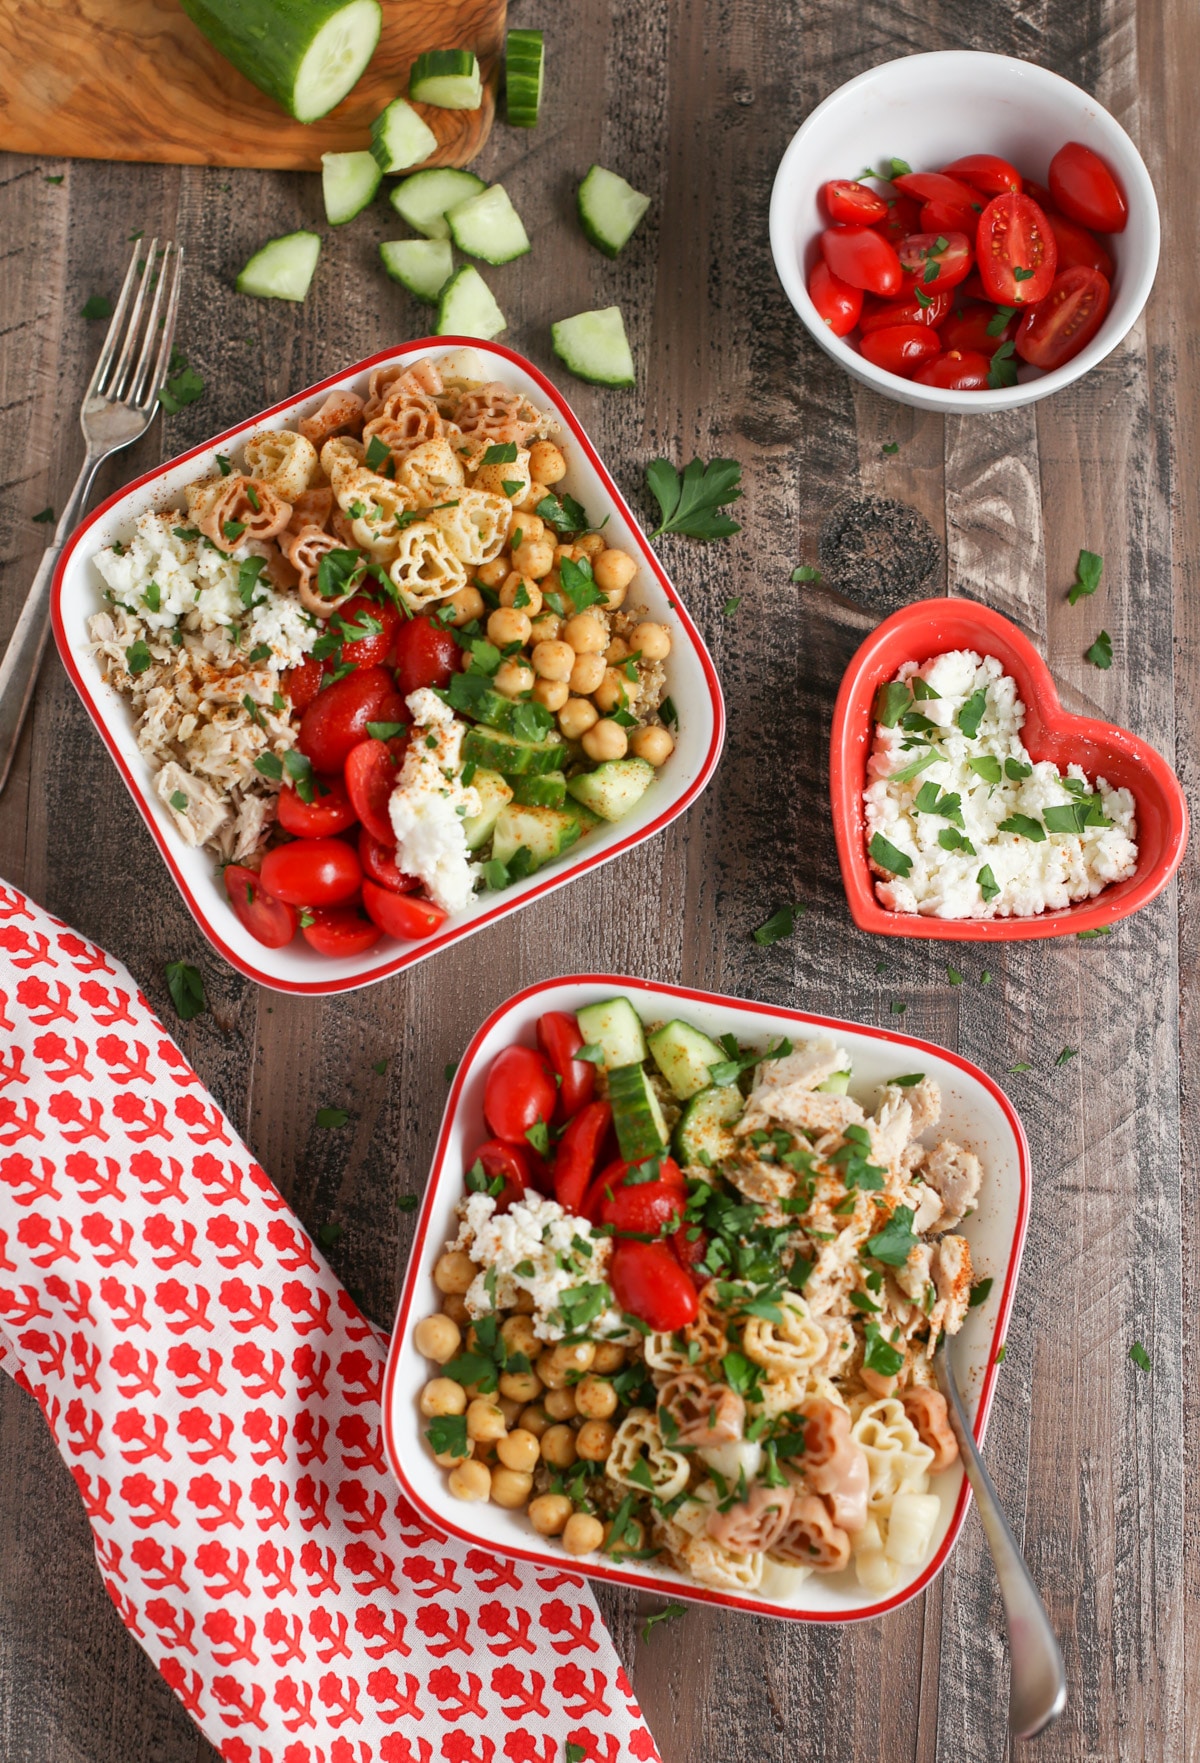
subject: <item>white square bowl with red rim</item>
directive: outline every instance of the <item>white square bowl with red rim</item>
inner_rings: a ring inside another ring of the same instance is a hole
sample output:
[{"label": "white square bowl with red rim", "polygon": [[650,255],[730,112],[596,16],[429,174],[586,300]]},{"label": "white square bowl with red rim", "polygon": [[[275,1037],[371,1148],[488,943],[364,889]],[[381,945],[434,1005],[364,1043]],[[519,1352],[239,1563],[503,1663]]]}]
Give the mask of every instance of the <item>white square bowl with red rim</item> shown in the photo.
[{"label": "white square bowl with red rim", "polygon": [[929,1559],[884,1597],[859,1587],[852,1566],[838,1576],[810,1575],[787,1599],[712,1589],[652,1563],[618,1565],[599,1554],[579,1560],[534,1532],[524,1514],[486,1504],[465,1504],[454,1499],[426,1443],[416,1399],[435,1368],[417,1351],[412,1337],[416,1323],[439,1307],[431,1270],[446,1241],[457,1233],[455,1210],[475,1147],[489,1135],[482,1116],[486,1074],[497,1053],[513,1043],[535,1046],[535,1021],[544,1011],[569,1011],[621,993],[628,996],[645,1023],[682,1016],[714,1038],[730,1031],[743,1043],[766,1045],[782,1036],[794,1041],[832,1034],[853,1055],[853,1093],[869,1103],[878,1084],[919,1069],[940,1084],[944,1107],[938,1130],[977,1153],[984,1170],[977,1210],[960,1228],[970,1245],[976,1277],[993,1280],[987,1298],[969,1313],[957,1345],[956,1362],[977,1439],[982,1440],[997,1377],[997,1359],[1012,1308],[1030,1205],[1030,1162],[1025,1135],[1011,1103],[991,1077],[956,1054],[902,1034],[797,1011],[628,977],[579,975],[534,984],[497,1008],[474,1035],[453,1080],[420,1214],[388,1357],[383,1394],[384,1442],[394,1475],[409,1500],[437,1529],[500,1554],[657,1593],[783,1618],[816,1622],[862,1621],[892,1610],[924,1589],[944,1565],[963,1525],[969,1490],[959,1464],[932,1481],[943,1502]]},{"label": "white square bowl with red rim", "polygon": [[[437,337],[382,351],[246,420],[116,492],[81,523],[63,551],[52,586],[52,624],[63,664],[99,731],[189,909],[216,951],[247,977],[276,990],[304,994],[337,994],[383,980],[584,874],[660,832],[695,801],[715,771],[724,738],[725,716],[720,684],[706,646],[591,441],[565,399],[534,365],[505,346],[469,338]],[[675,750],[637,806],[621,822],[595,828],[564,857],[502,891],[480,894],[464,912],[451,916],[434,936],[408,944],[387,937],[358,957],[328,958],[315,953],[299,935],[284,949],[267,949],[248,934],[229,907],[213,855],[182,843],[168,808],[155,795],[147,761],[138,749],[130,706],[104,679],[88,637],[88,620],[103,607],[102,582],[91,558],[115,539],[128,540],[140,514],[181,506],[185,484],[216,471],[215,455],[234,452],[257,430],[286,428],[316,409],[330,391],[349,388],[364,394],[373,368],[470,347],[482,356],[492,377],[520,390],[556,417],[568,468],[563,484],[597,522],[610,517],[603,531],[611,544],[629,550],[641,563],[627,603],[668,624],[675,642],[667,665],[669,693],[678,713]]]}]

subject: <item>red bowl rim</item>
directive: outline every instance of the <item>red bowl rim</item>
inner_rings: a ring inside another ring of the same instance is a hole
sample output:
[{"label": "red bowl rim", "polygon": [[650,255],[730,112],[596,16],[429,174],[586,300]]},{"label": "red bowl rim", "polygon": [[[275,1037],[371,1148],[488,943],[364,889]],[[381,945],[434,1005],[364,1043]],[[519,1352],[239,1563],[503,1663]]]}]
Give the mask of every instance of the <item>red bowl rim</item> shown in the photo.
[{"label": "red bowl rim", "polygon": [[[1189,814],[1183,788],[1169,763],[1156,749],[1119,725],[1065,711],[1048,665],[1024,631],[994,608],[964,597],[950,596],[911,602],[882,621],[861,644],[845,670],[836,700],[830,744],[830,797],[836,845],[843,884],[853,921],[860,929],[880,935],[940,940],[989,942],[1039,940],[1102,929],[1120,921],[1150,903],[1167,886],[1182,860],[1188,841]],[[1041,715],[1046,723],[1075,726],[1082,738],[1110,744],[1115,734],[1126,752],[1137,759],[1147,774],[1143,794],[1156,793],[1168,827],[1156,864],[1115,901],[1108,889],[1088,902],[1029,918],[947,919],[891,912],[879,904],[866,855],[862,803],[874,691],[895,666],[884,667],[878,658],[896,633],[912,627],[916,639],[911,660],[923,661],[942,650],[920,643],[919,628],[951,607],[977,627],[980,641],[972,645],[986,653],[989,636],[1000,638],[1018,652],[1031,677]],[[856,752],[865,723],[868,742]],[[865,705],[857,702],[869,687]]]},{"label": "red bowl rim", "polygon": [[[494,1009],[473,1036],[458,1065],[447,1100],[410,1251],[405,1281],[391,1335],[381,1397],[383,1440],[391,1470],[406,1499],[435,1530],[477,1547],[479,1535],[450,1521],[422,1498],[404,1473],[393,1424],[394,1394],[401,1350],[421,1273],[434,1198],[437,1193],[462,1092],[481,1045],[495,1026],[515,1007],[557,987],[601,985],[621,992],[654,993],[749,1014],[763,1013],[834,1033],[850,1031],[938,1057],[958,1067],[983,1088],[999,1107],[1016,1144],[1019,1188],[1017,1217],[987,1363],[982,1376],[973,1430],[978,1443],[983,1444],[998,1374],[997,1350],[1004,1340],[1013,1305],[1031,1207],[1031,1165],[1028,1143],[1019,1116],[1005,1092],[987,1073],[958,1053],[902,1033],[771,1004],[618,974],[582,973],[538,981],[518,991]],[[663,1580],[646,1572],[596,1562],[578,1570],[590,1577],[652,1593],[790,1620],[817,1623],[846,1623],[875,1619],[901,1606],[924,1590],[942,1569],[959,1537],[971,1493],[964,1475],[946,1534],[935,1554],[915,1581],[885,1599],[849,1612],[797,1612],[703,1586]],[[566,1572],[561,1554],[492,1543],[504,1556]]]},{"label": "red bowl rim", "polygon": [[[80,523],[65,545],[55,569],[51,589],[51,619],[57,647],[65,669],[100,734],[191,914],[210,943],[232,967],[257,983],[279,992],[308,996],[348,993],[400,972],[655,836],[689,808],[710,781],[722,751],[726,722],[724,702],[716,670],[703,639],[632,512],[566,398],[530,360],[504,345],[469,337],[428,336],[388,348],[343,369],[236,424],[115,490]],[[456,347],[478,349],[503,357],[532,378],[565,423],[602,482],[604,489],[638,541],[644,559],[666,594],[700,662],[708,686],[713,725],[708,750],[693,782],[646,826],[605,849],[548,874],[540,884],[469,921],[407,947],[359,973],[326,980],[299,981],[268,974],[233,950],[223,939],[176,862],[168,838],[146,808],[142,790],[109,732],[106,721],[76,661],[66,631],[60,603],[67,565],[91,528],[113,505],[190,460],[355,376],[360,376],[397,356],[428,348],[451,349]]]}]

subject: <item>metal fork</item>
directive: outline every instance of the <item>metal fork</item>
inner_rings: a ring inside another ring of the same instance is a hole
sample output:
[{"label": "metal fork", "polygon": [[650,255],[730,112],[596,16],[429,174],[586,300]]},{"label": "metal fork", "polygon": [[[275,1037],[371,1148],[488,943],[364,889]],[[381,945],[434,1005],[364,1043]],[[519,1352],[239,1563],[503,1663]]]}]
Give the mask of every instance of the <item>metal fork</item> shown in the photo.
[{"label": "metal fork", "polygon": [[160,257],[156,238],[147,246],[136,244],[96,367],[81,407],[80,422],[86,445],[85,461],[56,526],[54,537],[43,556],[0,665],[0,792],[4,789],[36,681],[48,634],[51,582],[59,555],[85,509],[96,473],[107,456],[128,446],[145,432],[158,409],[158,394],[167,376],[179,300],[183,257],[182,248],[167,241]]}]

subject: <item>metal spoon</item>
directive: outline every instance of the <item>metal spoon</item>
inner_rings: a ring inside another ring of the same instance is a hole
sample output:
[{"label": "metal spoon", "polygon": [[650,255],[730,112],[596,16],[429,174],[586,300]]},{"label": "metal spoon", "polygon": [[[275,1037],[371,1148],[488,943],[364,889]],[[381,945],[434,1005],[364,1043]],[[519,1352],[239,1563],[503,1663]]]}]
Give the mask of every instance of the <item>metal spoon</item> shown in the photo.
[{"label": "metal spoon", "polygon": [[1066,1675],[1061,1653],[1047,1613],[1001,1507],[999,1498],[976,1444],[952,1368],[949,1337],[944,1336],[932,1362],[939,1387],[947,1401],[949,1421],[960,1445],[965,1472],[975,1498],[991,1552],[1006,1613],[1010,1656],[1010,1729],[1017,1738],[1032,1738],[1058,1717],[1066,1705]]}]

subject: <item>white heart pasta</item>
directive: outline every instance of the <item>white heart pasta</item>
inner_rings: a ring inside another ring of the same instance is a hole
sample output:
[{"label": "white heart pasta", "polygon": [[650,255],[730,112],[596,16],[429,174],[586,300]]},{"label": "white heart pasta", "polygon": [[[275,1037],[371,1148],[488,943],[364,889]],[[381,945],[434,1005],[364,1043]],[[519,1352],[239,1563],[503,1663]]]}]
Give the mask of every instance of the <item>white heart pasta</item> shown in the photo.
[{"label": "white heart pasta", "polygon": [[443,532],[452,551],[467,567],[478,567],[497,557],[505,545],[511,506],[506,498],[475,489],[462,490],[452,505],[430,509],[427,518]]},{"label": "white heart pasta", "polygon": [[777,1302],[782,1316],[778,1322],[755,1316],[748,1318],[743,1333],[743,1350],[747,1357],[779,1376],[801,1378],[807,1376],[825,1357],[828,1345],[827,1335],[811,1315],[807,1302],[798,1293],[784,1292]]},{"label": "white heart pasta", "polygon": [[251,436],[245,445],[245,464],[256,483],[266,483],[285,501],[294,504],[297,498],[309,489],[318,470],[319,461],[316,449],[307,437],[297,432],[286,430],[263,430]]},{"label": "white heart pasta", "polygon": [[622,1423],[614,1438],[606,1464],[606,1472],[610,1478],[620,1484],[648,1492],[646,1485],[647,1473],[654,1494],[661,1501],[668,1501],[685,1488],[689,1477],[689,1463],[685,1455],[667,1448],[654,1416],[643,1408],[633,1408]]},{"label": "white heart pasta", "polygon": [[429,521],[419,521],[406,527],[397,535],[395,552],[388,571],[391,580],[411,610],[416,611],[455,592],[465,585],[467,578],[464,566],[451,550],[443,533]]},{"label": "white heart pasta", "polygon": [[414,449],[397,467],[395,479],[397,486],[412,495],[414,506],[428,508],[452,498],[464,483],[464,465],[447,440],[439,439],[426,442]]},{"label": "white heart pasta", "polygon": [[530,469],[530,456],[528,450],[519,447],[515,460],[492,464],[484,463],[479,466],[473,481],[476,489],[502,496],[511,504],[523,502],[528,493],[533,478]]},{"label": "white heart pasta", "polygon": [[699,1583],[723,1589],[749,1591],[758,1590],[762,1577],[765,1557],[762,1552],[749,1552],[725,1547],[703,1532],[690,1541],[684,1553],[684,1560],[694,1579]]}]

